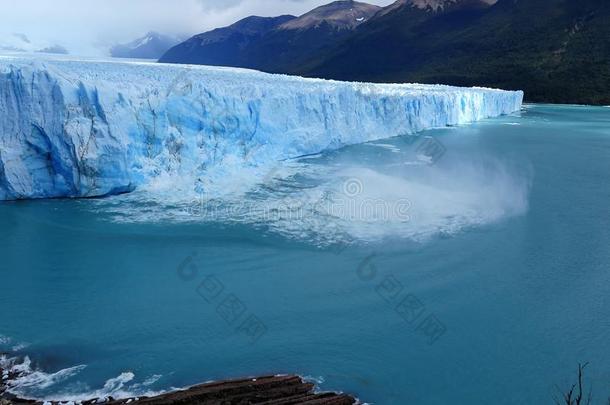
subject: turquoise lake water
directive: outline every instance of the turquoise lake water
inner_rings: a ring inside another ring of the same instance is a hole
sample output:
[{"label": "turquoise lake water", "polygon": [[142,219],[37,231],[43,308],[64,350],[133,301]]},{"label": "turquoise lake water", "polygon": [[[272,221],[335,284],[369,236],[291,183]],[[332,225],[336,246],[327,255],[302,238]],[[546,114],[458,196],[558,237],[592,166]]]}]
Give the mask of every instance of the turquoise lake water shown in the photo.
[{"label": "turquoise lake water", "polygon": [[142,395],[210,380],[279,373],[297,373],[319,382],[322,389],[346,391],[374,404],[551,404],[558,388],[573,384],[579,362],[588,362],[586,381],[593,391],[593,403],[604,403],[610,395],[610,108],[529,105],[519,114],[461,127],[426,131],[418,140],[394,138],[280,164],[261,179],[227,179],[227,194],[195,198],[148,191],[100,200],[11,202],[0,204],[0,309],[0,352],[6,352],[3,363],[19,364],[28,372],[11,387],[15,393],[36,398],[75,398]]}]

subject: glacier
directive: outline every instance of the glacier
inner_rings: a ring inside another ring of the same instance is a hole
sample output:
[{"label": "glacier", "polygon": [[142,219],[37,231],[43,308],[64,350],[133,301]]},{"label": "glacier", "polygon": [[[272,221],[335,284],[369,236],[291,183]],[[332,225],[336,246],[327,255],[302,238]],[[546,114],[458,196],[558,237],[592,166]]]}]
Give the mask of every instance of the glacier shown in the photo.
[{"label": "glacier", "polygon": [[479,88],[461,88],[439,85],[351,83],[268,74],[243,69],[117,61],[91,61],[13,56],[1,56],[0,61],[0,200],[97,197],[130,192],[159,178],[189,179],[195,189],[200,182],[227,167],[251,167],[335,149],[348,145],[397,136],[412,135],[426,129],[463,124],[520,111],[524,92]]}]

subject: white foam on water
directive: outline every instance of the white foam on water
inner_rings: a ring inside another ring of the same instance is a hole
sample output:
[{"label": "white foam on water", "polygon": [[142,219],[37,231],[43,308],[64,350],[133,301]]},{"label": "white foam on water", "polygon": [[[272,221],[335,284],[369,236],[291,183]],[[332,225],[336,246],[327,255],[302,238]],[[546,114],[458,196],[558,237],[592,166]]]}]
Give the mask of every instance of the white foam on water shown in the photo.
[{"label": "white foam on water", "polygon": [[7,371],[9,375],[15,375],[15,378],[5,381],[8,391],[16,395],[18,395],[26,390],[34,387],[37,389],[45,389],[70,378],[82,371],[87,366],[81,365],[60,370],[53,373],[47,373],[33,368],[31,359],[27,356],[21,361],[15,358],[10,358],[7,356],[0,356],[0,366]]},{"label": "white foam on water", "polygon": [[76,403],[97,398],[103,400],[110,397],[117,399],[159,395],[164,391],[153,391],[149,387],[160,379],[162,375],[152,375],[141,383],[134,383],[135,374],[131,372],[123,372],[119,376],[108,379],[100,389],[90,389],[84,384],[77,382],[76,386],[80,387],[78,393],[59,388],[51,396],[36,394],[53,387],[56,387],[74,378],[88,366],[79,365],[54,372],[46,372],[35,367],[29,357],[19,358],[2,355],[0,359],[0,366],[4,371],[2,378],[8,392],[19,397],[40,401],[59,401]]},{"label": "white foam on water", "polygon": [[28,343],[21,343],[12,347],[12,351],[16,352],[19,351],[20,351],[30,346],[29,345]]},{"label": "white foam on water", "polygon": [[132,383],[135,378],[135,374],[131,372],[123,372],[118,376],[107,380],[102,388],[97,390],[75,393],[66,392],[59,395],[62,400],[68,400],[80,402],[94,398],[106,399],[111,397],[115,399],[120,399],[140,397],[149,397],[162,394],[165,391],[154,391],[147,388],[161,378],[158,374],[148,378],[142,383]]},{"label": "white foam on water", "polygon": [[[319,217],[312,215],[308,221],[277,221],[284,231],[294,231],[308,228],[319,235],[330,235],[335,232],[335,236],[346,235],[352,240],[368,242],[377,242],[389,237],[402,238],[415,241],[424,241],[438,234],[452,235],[470,227],[490,224],[512,216],[523,214],[528,209],[529,180],[516,175],[500,164],[484,167],[464,163],[459,165],[452,165],[450,169],[430,168],[421,176],[410,176],[408,172],[385,173],[368,168],[356,167],[342,169],[332,176],[333,180],[319,189],[309,190],[304,197],[310,201],[318,198],[317,203]],[[320,204],[324,195],[331,203]],[[358,189],[351,191],[347,188],[351,183]]]},{"label": "white foam on water", "polygon": [[204,188],[209,191],[199,195],[185,186],[184,193],[175,193],[180,180],[172,181],[168,179],[166,186],[100,202],[103,212],[112,212],[111,201],[117,201],[114,208],[115,220],[132,222],[147,221],[163,221],[244,224],[262,228],[289,238],[308,242],[322,246],[338,243],[378,242],[386,238],[399,238],[421,242],[437,235],[452,235],[470,227],[481,226],[526,213],[532,176],[509,162],[490,158],[459,156],[443,160],[442,164],[434,165],[429,156],[419,159],[411,154],[398,163],[382,164],[373,158],[369,165],[355,159],[345,162],[319,162],[314,159],[286,162],[260,170],[237,171],[215,178],[215,183],[209,182]]}]

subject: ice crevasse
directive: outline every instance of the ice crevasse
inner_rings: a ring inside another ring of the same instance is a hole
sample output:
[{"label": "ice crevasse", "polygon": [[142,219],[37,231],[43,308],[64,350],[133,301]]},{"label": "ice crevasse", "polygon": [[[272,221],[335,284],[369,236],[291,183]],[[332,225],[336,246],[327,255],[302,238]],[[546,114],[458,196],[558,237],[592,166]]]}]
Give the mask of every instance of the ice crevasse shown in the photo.
[{"label": "ice crevasse", "polygon": [[414,134],[425,129],[465,123],[515,112],[521,108],[524,93],[481,88],[462,88],[438,85],[349,83],[275,75],[240,69],[198,66],[183,66],[133,62],[50,60],[21,57],[0,57],[0,200],[66,197],[94,197],[129,192],[160,176],[172,176],[199,179],[222,167],[252,166],[339,148],[343,146],[389,137]]}]

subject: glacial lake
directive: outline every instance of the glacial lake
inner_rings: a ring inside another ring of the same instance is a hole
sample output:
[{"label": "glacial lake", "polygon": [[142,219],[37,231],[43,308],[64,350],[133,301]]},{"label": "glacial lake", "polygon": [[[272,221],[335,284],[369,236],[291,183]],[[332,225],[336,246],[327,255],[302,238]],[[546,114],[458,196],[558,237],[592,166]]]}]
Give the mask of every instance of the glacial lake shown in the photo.
[{"label": "glacial lake", "polygon": [[281,373],[297,373],[318,382],[323,390],[342,390],[374,404],[551,404],[558,390],[574,383],[579,362],[587,362],[586,383],[593,388],[593,404],[604,403],[610,395],[610,108],[570,106],[526,105],[521,113],[465,126],[426,131],[416,140],[402,137],[347,147],[337,151],[280,163],[261,179],[227,179],[226,192],[194,198],[168,193],[140,192],[103,199],[8,202],[0,204],[0,309],[0,348],[4,365],[17,362],[28,372],[11,390],[23,396],[50,399],[143,395],[210,380]]}]

